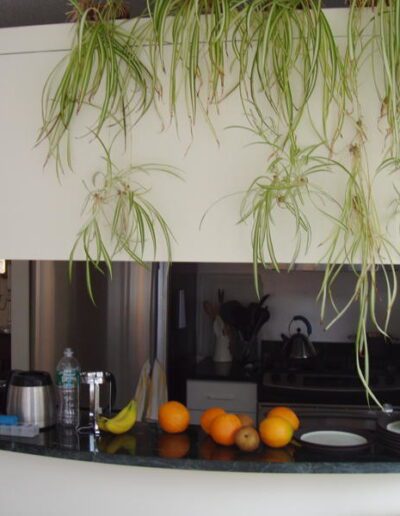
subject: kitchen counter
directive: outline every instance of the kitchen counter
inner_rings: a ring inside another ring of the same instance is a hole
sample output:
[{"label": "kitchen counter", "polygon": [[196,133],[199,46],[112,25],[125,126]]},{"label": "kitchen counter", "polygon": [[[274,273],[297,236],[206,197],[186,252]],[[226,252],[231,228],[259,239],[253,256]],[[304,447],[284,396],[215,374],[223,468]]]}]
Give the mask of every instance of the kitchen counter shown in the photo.
[{"label": "kitchen counter", "polygon": [[234,447],[223,447],[217,445],[201,431],[198,426],[190,426],[185,434],[171,435],[163,433],[155,424],[137,423],[131,432],[119,436],[103,435],[96,439],[90,434],[77,434],[73,431],[65,433],[53,429],[42,433],[33,439],[0,437],[0,450],[49,457],[99,463],[156,468],[183,470],[267,473],[400,473],[400,456],[376,443],[367,451],[344,455],[314,453],[299,446],[291,445],[283,449],[275,450],[263,446],[256,452],[249,454],[241,452]]}]

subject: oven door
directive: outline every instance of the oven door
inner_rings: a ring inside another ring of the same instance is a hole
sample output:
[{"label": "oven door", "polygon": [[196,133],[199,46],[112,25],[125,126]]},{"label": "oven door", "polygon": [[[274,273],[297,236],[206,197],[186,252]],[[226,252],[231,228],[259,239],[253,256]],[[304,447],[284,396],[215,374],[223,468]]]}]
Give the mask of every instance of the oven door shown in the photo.
[{"label": "oven door", "polygon": [[[368,406],[368,401],[366,396],[365,389],[357,375],[336,374],[321,374],[313,372],[279,372],[267,371],[262,375],[259,385],[258,398],[260,402],[273,402],[289,404],[298,403],[345,405],[353,405]],[[387,403],[397,406],[400,402],[400,379],[391,375],[372,375],[370,385],[375,395],[382,404]],[[374,405],[373,401],[369,400],[370,404]]]},{"label": "oven door", "polygon": [[[358,430],[364,430],[375,431],[377,418],[383,413],[380,409],[371,409],[365,406],[351,405],[326,405],[322,404],[316,405],[289,403],[290,407],[296,412],[301,422],[301,427],[316,427],[321,429],[344,428]],[[270,403],[260,402],[258,405],[258,421],[264,419],[270,410],[274,407],[279,405],[279,403]]]}]

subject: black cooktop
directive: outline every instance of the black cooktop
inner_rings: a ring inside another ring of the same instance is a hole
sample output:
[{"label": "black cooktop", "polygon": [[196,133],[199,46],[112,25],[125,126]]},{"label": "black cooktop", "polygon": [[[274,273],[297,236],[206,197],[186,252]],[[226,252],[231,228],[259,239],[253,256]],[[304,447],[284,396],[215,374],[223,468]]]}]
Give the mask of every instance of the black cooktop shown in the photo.
[{"label": "black cooktop", "polygon": [[[304,359],[291,359],[284,351],[283,343],[279,341],[268,341],[262,343],[262,378],[259,385],[259,401],[265,401],[319,403],[341,403],[358,404],[368,402],[365,393],[365,389],[357,373],[355,349],[354,342],[312,342],[318,353],[316,357]],[[380,347],[375,345],[370,348],[370,376],[369,383],[374,393],[382,403],[389,403],[398,404],[400,399],[400,345],[388,343],[383,342]],[[364,362],[361,357],[361,367]]]}]

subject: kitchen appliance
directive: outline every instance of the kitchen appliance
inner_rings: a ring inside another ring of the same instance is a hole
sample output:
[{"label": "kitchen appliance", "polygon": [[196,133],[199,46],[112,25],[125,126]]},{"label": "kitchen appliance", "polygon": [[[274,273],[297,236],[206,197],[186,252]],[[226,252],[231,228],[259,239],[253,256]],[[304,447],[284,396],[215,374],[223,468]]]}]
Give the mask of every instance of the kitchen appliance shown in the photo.
[{"label": "kitchen appliance", "polygon": [[[294,409],[300,420],[303,429],[317,430],[347,429],[347,430],[375,432],[377,428],[377,422],[382,415],[382,410],[371,402],[371,406],[368,405],[364,387],[357,373],[355,350],[355,342],[314,342],[315,346],[318,350],[318,355],[312,359],[294,360],[283,350],[282,341],[263,341],[262,346],[262,367],[258,387],[258,420],[263,419],[270,409],[278,405],[287,405]],[[400,402],[400,345],[393,342],[375,355],[370,365],[370,386],[388,414],[391,410],[399,410]]]},{"label": "kitchen appliance", "polygon": [[[284,342],[284,351],[291,360],[304,360],[316,357],[317,353],[315,348],[309,338],[312,333],[312,327],[308,319],[300,315],[295,315],[289,323],[289,337],[283,334],[281,336]],[[295,333],[293,331],[294,323],[298,323],[301,322],[306,326],[306,335],[302,333],[301,328],[297,325]]]},{"label": "kitchen appliance", "polygon": [[53,385],[50,374],[43,371],[18,371],[13,373],[10,379],[7,391],[7,414],[18,416],[20,423],[36,425],[41,429],[53,426],[55,423],[55,401]]},{"label": "kitchen appliance", "polygon": [[[97,422],[97,416],[104,413],[110,414],[115,403],[116,393],[116,384],[114,375],[110,372],[106,371],[89,371],[87,372],[81,372],[81,385],[89,385],[89,423],[96,435],[100,434]],[[107,402],[108,407],[105,412],[100,406],[102,396],[104,398],[104,394],[108,397]],[[104,386],[105,393],[101,396],[100,387]]]}]

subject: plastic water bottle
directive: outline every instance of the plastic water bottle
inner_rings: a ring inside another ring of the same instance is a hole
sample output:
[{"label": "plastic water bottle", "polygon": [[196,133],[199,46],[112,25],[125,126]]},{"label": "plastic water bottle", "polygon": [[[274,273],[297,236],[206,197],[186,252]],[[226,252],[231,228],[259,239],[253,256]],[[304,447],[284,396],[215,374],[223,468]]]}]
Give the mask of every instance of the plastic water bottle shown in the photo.
[{"label": "plastic water bottle", "polygon": [[79,424],[79,398],[80,376],[80,365],[73,355],[73,350],[70,348],[65,348],[63,356],[59,362],[56,371],[56,380],[58,399],[57,424],[64,426],[72,426],[77,427]]}]

